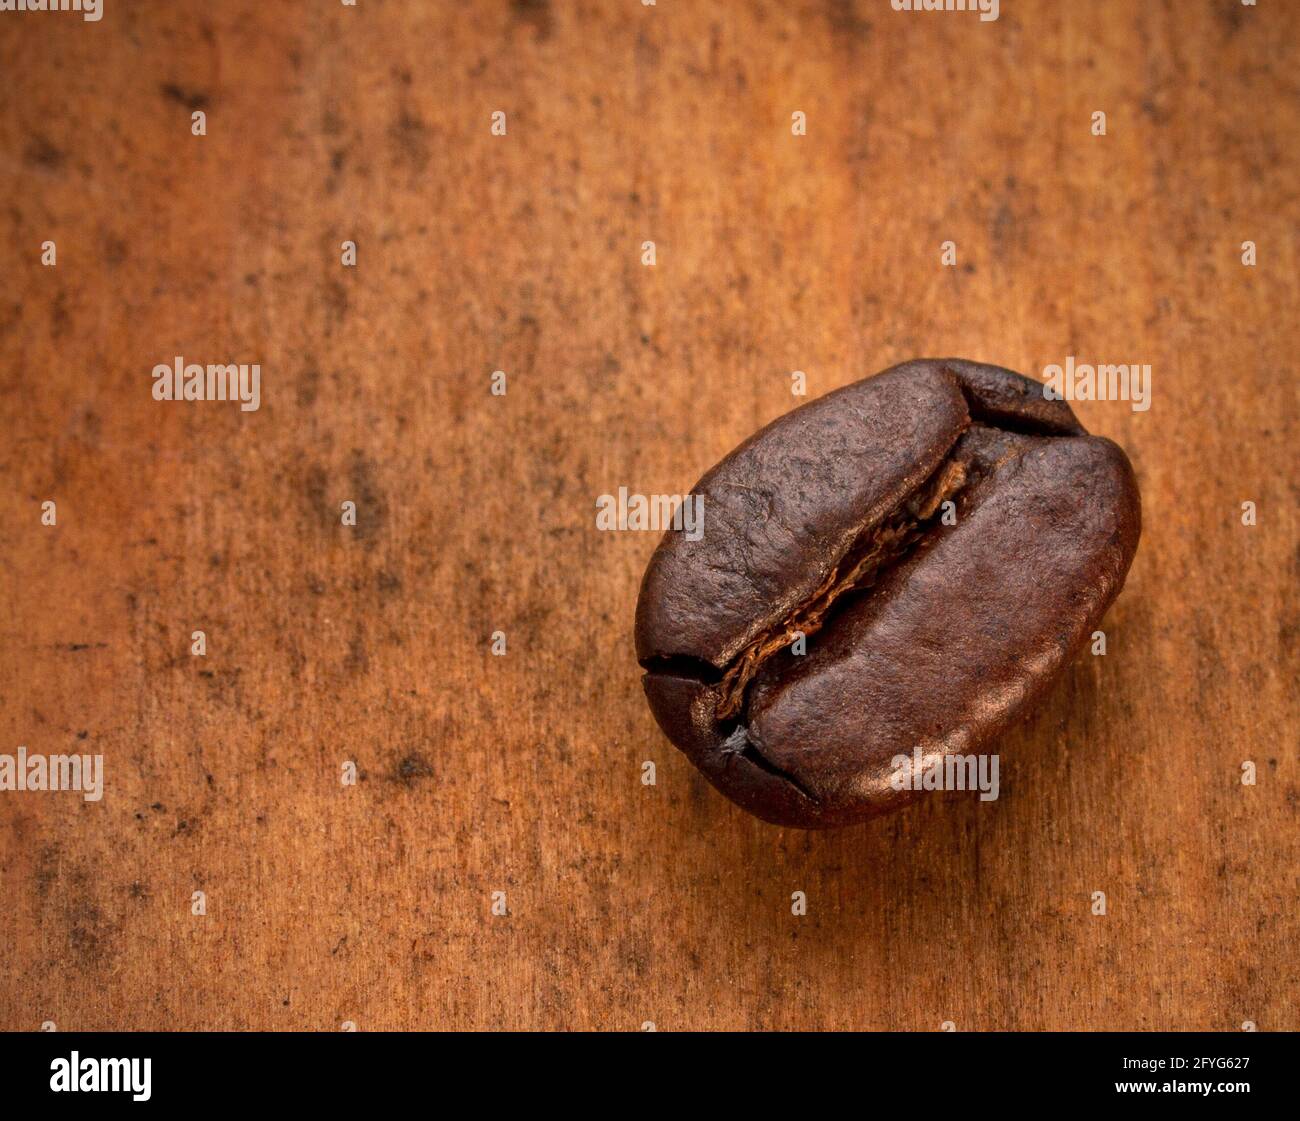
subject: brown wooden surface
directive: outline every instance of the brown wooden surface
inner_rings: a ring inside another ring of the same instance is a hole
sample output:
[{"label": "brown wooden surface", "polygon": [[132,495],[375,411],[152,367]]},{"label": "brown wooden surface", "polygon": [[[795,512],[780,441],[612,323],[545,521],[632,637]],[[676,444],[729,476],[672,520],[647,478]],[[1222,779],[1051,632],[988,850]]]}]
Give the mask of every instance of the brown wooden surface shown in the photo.
[{"label": "brown wooden surface", "polygon": [[[1033,1029],[1300,1028],[1297,1006],[1297,329],[1297,6],[1216,0],[1074,4],[1005,0],[1000,19],[891,12],[888,3],[396,3],[108,2],[98,25],[73,15],[1,14],[0,405],[0,752],[103,752],[108,792],[96,805],[72,793],[0,793],[0,1028],[430,1028],[712,1028]],[[1107,618],[1108,655],[1080,657],[1037,715],[1004,742],[1001,799],[935,798],[867,827],[816,835],[767,827],[721,798],[659,734],[644,704],[630,636],[636,592],[655,535],[595,531],[595,498],[606,491],[680,492],[743,437],[792,406],[790,371],[807,371],[811,397],[908,357],[953,354],[1038,373],[1063,358],[1153,364],[1153,407],[1082,402],[1080,418],[1129,450],[1143,489],[1145,532],[1126,590]],[[261,362],[263,407],[153,401],[150,369],[178,354],[193,362]],[[358,268],[340,266],[342,240],[359,242]],[[359,503],[359,526],[339,525],[343,500]],[[492,370],[508,371],[508,395],[488,394]],[[946,239],[958,244],[959,268],[939,267]],[[209,634],[205,659],[188,653],[195,628]],[[208,136],[190,135],[193,108],[208,113]],[[39,524],[44,500],[58,502],[58,527]],[[488,654],[495,629],[508,633],[507,657]],[[38,261],[45,239],[58,242],[57,268]],[[1108,136],[1090,135],[1092,111],[1108,113]],[[339,783],[346,759],[362,768],[358,786]]]}]

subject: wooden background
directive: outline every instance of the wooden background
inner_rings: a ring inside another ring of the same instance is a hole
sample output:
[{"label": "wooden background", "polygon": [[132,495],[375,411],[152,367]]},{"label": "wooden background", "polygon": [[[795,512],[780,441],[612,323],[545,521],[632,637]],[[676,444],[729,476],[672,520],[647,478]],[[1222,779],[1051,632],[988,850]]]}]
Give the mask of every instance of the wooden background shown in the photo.
[{"label": "wooden background", "polygon": [[[1088,1029],[1297,1029],[1297,892],[1297,265],[1300,7],[1229,0],[1003,1],[1001,18],[892,12],[887,3],[455,2],[108,2],[100,24],[61,14],[0,14],[0,386],[0,751],[103,753],[107,795],[0,792],[0,1028],[85,1029],[642,1028]],[[1065,358],[1153,365],[1153,407],[1082,403],[1081,419],[1128,449],[1143,488],[1145,532],[1126,590],[1107,618],[1108,655],[1080,658],[1037,715],[1004,742],[1001,800],[938,797],[870,826],[817,835],[765,826],[722,799],[659,734],[644,703],[630,634],[638,582],[656,536],[594,530],[595,497],[608,491],[679,492],[754,428],[792,407],[790,371],[806,370],[811,397],[912,356],[964,355],[1034,373]],[[262,407],[153,401],[150,370],[173,359],[262,364]],[[341,267],[343,240],[359,243],[358,267]],[[192,630],[207,631],[207,657],[189,655]],[[43,240],[57,241],[57,268],[40,267]],[[940,243],[952,239],[960,266],[940,267]],[[509,374],[505,398],[488,393],[494,369]],[[57,501],[58,527],[39,524],[44,500]],[[359,525],[340,525],[342,501],[358,503]],[[341,786],[343,761],[356,760],[362,781]],[[491,892],[506,891],[509,916],[491,915]]]}]

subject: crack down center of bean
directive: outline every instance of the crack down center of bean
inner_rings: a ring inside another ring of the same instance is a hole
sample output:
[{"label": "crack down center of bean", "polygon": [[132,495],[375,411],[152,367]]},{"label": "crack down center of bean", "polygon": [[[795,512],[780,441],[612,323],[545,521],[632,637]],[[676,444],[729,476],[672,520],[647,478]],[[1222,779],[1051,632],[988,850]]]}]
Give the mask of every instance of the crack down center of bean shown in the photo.
[{"label": "crack down center of bean", "polygon": [[732,719],[741,711],[749,684],[767,659],[793,643],[801,634],[807,639],[820,630],[833,603],[847,592],[867,589],[875,583],[883,570],[907,554],[926,530],[943,503],[953,498],[967,484],[967,465],[955,458],[942,464],[910,499],[883,521],[863,534],[811,595],[782,622],[757,636],[739,653],[721,680],[716,715],[721,722]]}]

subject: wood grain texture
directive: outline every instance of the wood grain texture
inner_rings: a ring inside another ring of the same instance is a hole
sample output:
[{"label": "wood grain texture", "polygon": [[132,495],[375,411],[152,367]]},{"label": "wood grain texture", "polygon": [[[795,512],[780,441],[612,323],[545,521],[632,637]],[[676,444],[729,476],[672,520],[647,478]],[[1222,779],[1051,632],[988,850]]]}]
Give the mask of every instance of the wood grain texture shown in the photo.
[{"label": "wood grain texture", "polygon": [[[881,2],[779,3],[290,3],[108,2],[98,25],[64,14],[0,14],[0,268],[0,752],[102,752],[106,795],[0,792],[0,1029],[131,1029],[640,1028],[1046,1029],[1298,1029],[1297,806],[1297,281],[1300,8],[1276,3],[1004,0],[1000,19],[895,12]],[[1107,618],[1108,654],[1079,659],[1034,718],[1003,742],[1001,799],[936,798],[867,826],[819,835],[771,828],[727,803],[660,736],[644,703],[630,635],[637,587],[655,535],[595,531],[595,498],[605,492],[679,493],[753,429],[792,407],[790,371],[806,370],[812,397],[911,356],[961,355],[1034,373],[1065,358],[1153,365],[1152,408],[1081,402],[1081,420],[1126,447],[1142,484],[1145,532],[1126,590]],[[262,407],[153,401],[150,370],[173,359],[261,363]],[[358,267],[340,266],[342,240],[359,243]],[[942,241],[957,243],[959,267],[940,267]],[[57,241],[58,267],[40,266],[43,240]],[[359,525],[340,525],[342,501],[358,502]],[[506,891],[510,915],[491,915],[491,892]]]}]

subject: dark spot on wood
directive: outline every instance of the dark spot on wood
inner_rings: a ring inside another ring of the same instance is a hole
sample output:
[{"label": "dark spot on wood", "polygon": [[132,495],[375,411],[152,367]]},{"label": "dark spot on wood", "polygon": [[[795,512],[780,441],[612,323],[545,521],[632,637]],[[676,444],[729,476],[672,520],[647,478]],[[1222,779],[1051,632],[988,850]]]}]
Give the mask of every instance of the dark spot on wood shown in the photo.
[{"label": "dark spot on wood", "polygon": [[40,133],[30,138],[24,152],[24,160],[28,165],[42,168],[49,171],[56,171],[62,168],[66,160],[66,153],[54,145],[48,138]]},{"label": "dark spot on wood", "polygon": [[99,908],[89,901],[83,901],[70,908],[71,924],[69,932],[69,943],[74,953],[84,961],[96,961],[103,956],[106,948],[105,943],[104,918]]},{"label": "dark spot on wood", "polygon": [[333,509],[328,498],[329,475],[322,465],[317,464],[309,468],[304,485],[304,496],[314,516],[326,525],[336,520]]},{"label": "dark spot on wood", "polygon": [[364,637],[359,628],[349,641],[348,652],[344,660],[344,668],[347,673],[357,675],[366,673],[369,668],[369,657],[365,646]]},{"label": "dark spot on wood", "polygon": [[[347,290],[343,284],[337,280],[331,278],[323,285],[322,299],[332,321],[342,321],[346,316],[349,309],[349,298]],[[326,322],[326,334],[331,333],[333,326],[333,322]]]},{"label": "dark spot on wood", "polygon": [[1239,0],[1225,5],[1215,5],[1215,12],[1227,28],[1229,34],[1236,33],[1242,26],[1245,14]]},{"label": "dark spot on wood", "polygon": [[512,0],[511,6],[513,17],[517,22],[531,26],[538,41],[546,41],[553,32],[553,15],[549,0]]},{"label": "dark spot on wood", "polygon": [[67,298],[65,290],[60,290],[56,295],[51,308],[51,315],[50,326],[51,338],[56,340],[61,338],[65,335],[70,321],[70,317],[67,306]]},{"label": "dark spot on wood", "polygon": [[390,141],[394,150],[394,162],[418,174],[425,170],[430,158],[428,128],[422,119],[403,108],[395,119],[389,130]]},{"label": "dark spot on wood", "polygon": [[296,387],[296,398],[299,405],[305,408],[313,406],[317,400],[320,377],[320,371],[313,365],[308,365],[299,375]]},{"label": "dark spot on wood", "polygon": [[354,451],[351,475],[353,492],[351,496],[357,504],[357,535],[373,546],[375,536],[385,523],[387,512],[387,503],[378,481],[378,469],[375,461],[358,451]]},{"label": "dark spot on wood", "polygon": [[117,268],[127,259],[128,247],[126,241],[112,234],[105,234],[103,238],[103,254],[106,264],[111,268]]},{"label": "dark spot on wood", "polygon": [[429,778],[433,776],[433,769],[427,761],[421,754],[413,752],[403,757],[397,764],[393,776],[393,780],[409,786],[419,779]]},{"label": "dark spot on wood", "polygon": [[1171,113],[1162,107],[1151,97],[1146,97],[1140,103],[1140,112],[1154,123],[1160,125],[1168,124],[1172,117]]},{"label": "dark spot on wood", "polygon": [[832,32],[837,36],[843,37],[856,43],[865,40],[872,30],[872,24],[859,15],[856,0],[826,0],[825,11],[827,22]]},{"label": "dark spot on wood", "polygon": [[186,89],[175,83],[164,83],[160,88],[166,98],[183,106],[191,112],[208,109],[210,103],[210,96],[202,91]]},{"label": "dark spot on wood", "polygon": [[1015,248],[1018,233],[1015,218],[1009,203],[1004,200],[999,203],[990,222],[990,237],[995,257],[1000,258],[1008,254]]}]

